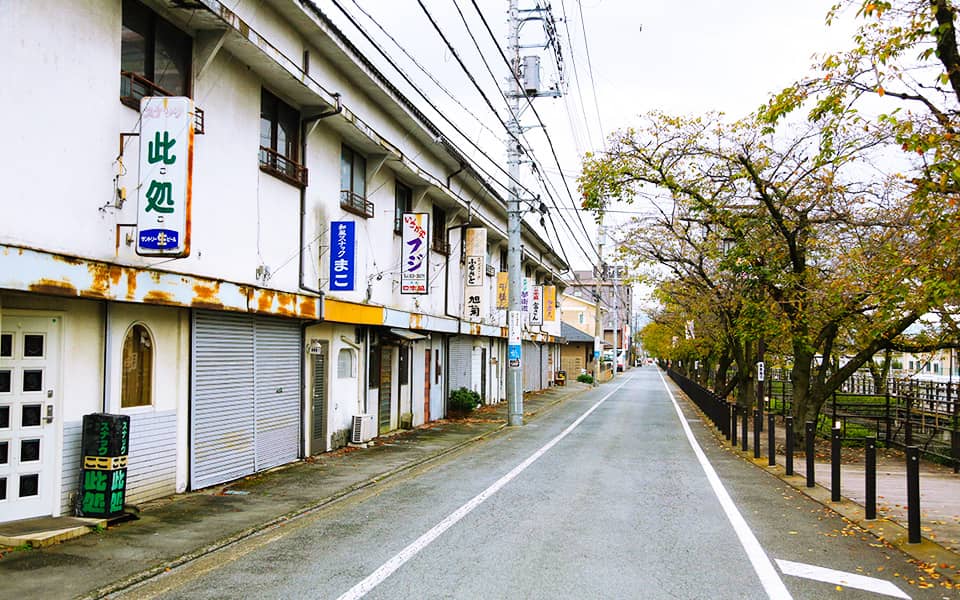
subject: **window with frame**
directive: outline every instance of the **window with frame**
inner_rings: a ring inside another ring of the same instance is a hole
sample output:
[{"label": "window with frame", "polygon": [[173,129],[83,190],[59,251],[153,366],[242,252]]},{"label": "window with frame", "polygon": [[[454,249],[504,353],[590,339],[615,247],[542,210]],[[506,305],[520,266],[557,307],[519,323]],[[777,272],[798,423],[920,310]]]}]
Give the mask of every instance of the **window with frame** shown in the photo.
[{"label": "window with frame", "polygon": [[500,250],[499,257],[500,271],[505,273],[508,269],[508,249],[505,247],[501,247]]},{"label": "window with frame", "polygon": [[338,378],[353,378],[355,373],[354,369],[355,359],[353,350],[348,348],[341,348],[338,354],[337,373]]},{"label": "window with frame", "polygon": [[395,197],[394,226],[394,233],[401,234],[402,218],[403,213],[412,211],[412,190],[397,180],[396,184]]},{"label": "window with frame", "polygon": [[188,96],[190,92],[190,71],[192,52],[192,38],[181,31],[136,0],[124,0],[122,6],[121,63],[121,102],[138,110],[140,99],[145,96]]},{"label": "window with frame", "polygon": [[341,146],[340,177],[341,190],[340,195],[340,205],[344,210],[365,218],[370,218],[374,216],[372,203],[366,200],[366,158],[348,146]]},{"label": "window with frame", "polygon": [[446,228],[447,218],[446,211],[440,206],[434,205],[432,211],[432,246],[433,250],[439,253],[447,255],[450,253],[450,249],[449,244],[446,240]]},{"label": "window with frame", "polygon": [[121,408],[132,408],[152,405],[152,381],[154,345],[148,329],[140,324],[134,324],[128,331],[123,343],[122,356],[121,383]]},{"label": "window with frame", "polygon": [[259,161],[261,170],[299,186],[305,186],[307,182],[307,169],[299,163],[299,129],[300,113],[264,88],[261,92],[260,143]]}]

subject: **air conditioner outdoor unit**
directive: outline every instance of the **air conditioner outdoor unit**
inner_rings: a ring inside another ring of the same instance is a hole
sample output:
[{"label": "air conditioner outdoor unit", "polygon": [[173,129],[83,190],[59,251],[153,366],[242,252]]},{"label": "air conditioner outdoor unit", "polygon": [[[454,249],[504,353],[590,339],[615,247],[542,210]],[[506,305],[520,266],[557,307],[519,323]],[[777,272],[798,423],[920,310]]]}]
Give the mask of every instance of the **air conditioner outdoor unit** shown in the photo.
[{"label": "air conditioner outdoor unit", "polygon": [[351,435],[351,442],[356,444],[367,442],[375,436],[374,415],[367,414],[353,416],[352,430]]}]

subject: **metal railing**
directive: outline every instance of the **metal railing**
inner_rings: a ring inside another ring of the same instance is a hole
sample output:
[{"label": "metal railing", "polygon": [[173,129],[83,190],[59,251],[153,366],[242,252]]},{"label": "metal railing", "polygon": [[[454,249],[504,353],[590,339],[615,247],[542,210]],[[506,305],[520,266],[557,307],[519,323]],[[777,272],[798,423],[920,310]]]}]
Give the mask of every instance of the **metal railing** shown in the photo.
[{"label": "metal railing", "polygon": [[[960,403],[958,399],[958,383],[889,378],[878,382],[872,376],[859,374],[844,382],[840,389],[829,397],[823,406],[818,425],[818,432],[824,434],[836,423],[840,424],[844,440],[861,440],[873,436],[889,447],[904,448],[915,445],[927,457],[960,467]],[[793,388],[788,373],[774,371],[766,383],[765,395],[769,398],[771,411],[781,415],[792,414]]]},{"label": "metal railing", "polygon": [[350,213],[366,218],[374,218],[374,204],[360,195],[347,190],[341,190],[340,195],[340,207]]},{"label": "metal railing", "polygon": [[[151,81],[135,73],[127,71],[121,71],[121,94],[120,99],[122,103],[134,109],[139,111],[141,98],[149,96],[173,96],[176,95]],[[198,107],[194,106],[194,132],[198,135],[204,134],[205,122],[205,115],[203,110]]]},{"label": "metal railing", "polygon": [[259,158],[259,162],[261,170],[270,173],[295,185],[300,186],[306,186],[308,182],[308,173],[307,168],[292,160],[280,153],[268,147],[260,146]]}]

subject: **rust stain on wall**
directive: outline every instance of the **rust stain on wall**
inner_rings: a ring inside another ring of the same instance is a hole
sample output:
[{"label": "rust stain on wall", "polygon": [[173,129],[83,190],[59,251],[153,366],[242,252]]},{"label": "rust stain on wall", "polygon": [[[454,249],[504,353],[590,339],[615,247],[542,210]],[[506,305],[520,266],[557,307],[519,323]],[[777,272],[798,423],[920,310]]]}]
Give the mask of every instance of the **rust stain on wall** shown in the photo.
[{"label": "rust stain on wall", "polygon": [[419,314],[411,314],[410,317],[409,327],[412,329],[424,329],[422,324],[423,320],[423,315]]},{"label": "rust stain on wall", "polygon": [[286,316],[297,316],[296,297],[294,294],[281,292],[277,292],[276,297],[277,302],[276,313]]},{"label": "rust stain on wall", "polygon": [[60,255],[55,254],[51,254],[52,259],[55,261],[60,262],[71,265],[78,265],[83,264],[83,260],[77,258]]},{"label": "rust stain on wall", "polygon": [[48,279],[41,279],[35,283],[29,285],[29,290],[37,293],[61,296],[79,296],[78,291],[76,287],[67,282]]},{"label": "rust stain on wall", "polygon": [[271,313],[275,294],[273,291],[269,290],[256,290],[255,305],[255,311],[263,313]]},{"label": "rust stain on wall", "polygon": [[319,316],[317,308],[317,299],[310,297],[300,296],[299,315],[310,318],[319,319]]},{"label": "rust stain on wall", "polygon": [[191,301],[191,305],[199,308],[222,309],[224,305],[219,298],[221,283],[215,280],[209,284],[197,283],[193,286],[194,295]]},{"label": "rust stain on wall", "polygon": [[138,272],[136,269],[126,268],[125,271],[127,279],[126,299],[130,300],[134,300],[137,287],[137,276]]},{"label": "rust stain on wall", "polygon": [[172,295],[168,292],[156,290],[151,290],[144,296],[143,301],[144,303],[157,304],[165,304],[170,305],[175,303]]},{"label": "rust stain on wall", "polygon": [[87,267],[92,279],[92,283],[89,289],[81,291],[81,295],[102,298],[108,298],[112,289],[119,281],[122,274],[122,270],[119,266],[102,263],[87,263]]}]

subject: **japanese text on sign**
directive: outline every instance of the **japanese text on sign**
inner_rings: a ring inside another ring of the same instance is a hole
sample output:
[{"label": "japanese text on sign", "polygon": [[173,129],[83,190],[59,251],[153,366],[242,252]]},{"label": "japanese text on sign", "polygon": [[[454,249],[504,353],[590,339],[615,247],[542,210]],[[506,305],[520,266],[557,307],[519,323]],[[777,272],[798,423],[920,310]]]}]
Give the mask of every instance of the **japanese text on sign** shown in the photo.
[{"label": "japanese text on sign", "polygon": [[143,97],[141,101],[141,118],[138,190],[139,204],[137,216],[137,253],[146,256],[188,256],[189,252],[194,136],[194,112],[192,100],[185,97]]},{"label": "japanese text on sign", "polygon": [[330,291],[351,291],[355,289],[355,223],[351,221],[333,221],[331,226],[330,277]]},{"label": "japanese text on sign", "polygon": [[535,325],[543,325],[543,306],[542,299],[543,291],[543,286],[532,286],[530,293],[530,324]]},{"label": "japanese text on sign", "polygon": [[401,294],[422,295],[429,293],[429,213],[403,213],[401,221],[402,244],[401,261]]}]

